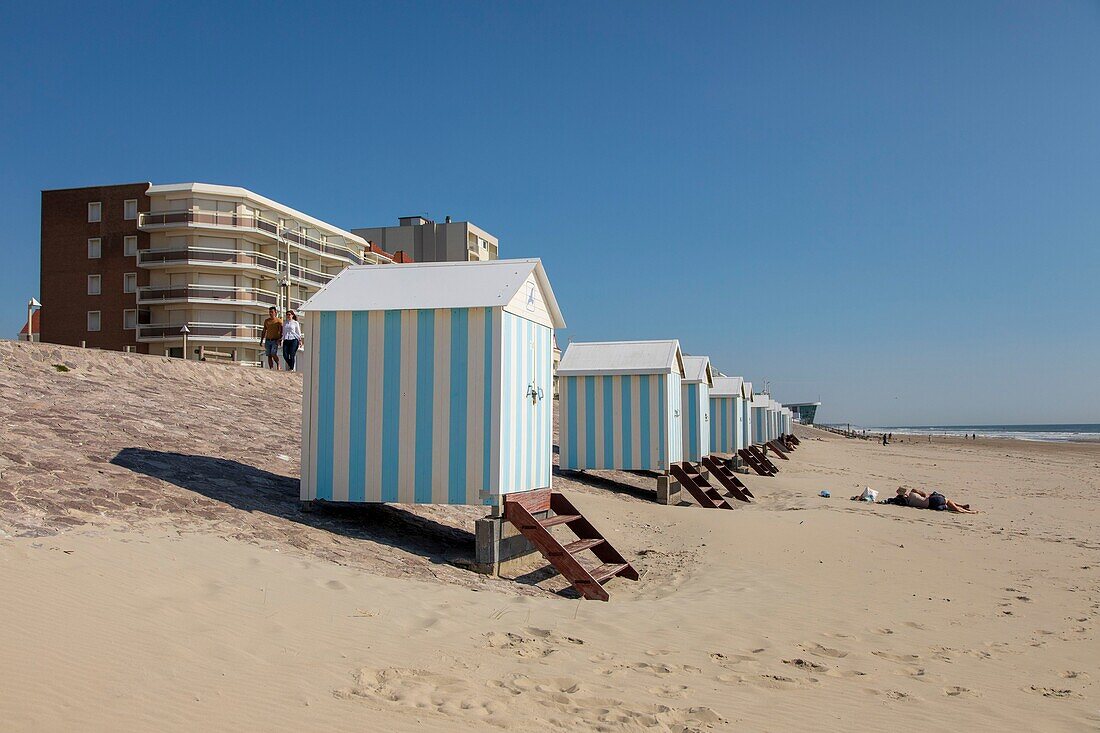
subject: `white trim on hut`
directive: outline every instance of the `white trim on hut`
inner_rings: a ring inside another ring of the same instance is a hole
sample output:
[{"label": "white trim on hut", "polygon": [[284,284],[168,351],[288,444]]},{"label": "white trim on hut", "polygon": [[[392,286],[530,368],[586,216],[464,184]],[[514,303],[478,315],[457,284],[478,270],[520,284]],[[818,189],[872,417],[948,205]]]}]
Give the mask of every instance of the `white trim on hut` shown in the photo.
[{"label": "white trim on hut", "polygon": [[498,504],[503,494],[550,487],[552,442],[552,331],[565,325],[539,259],[465,263],[433,263],[351,267],[341,272],[300,309],[309,355],[304,366],[301,499],[349,502],[431,504]]}]

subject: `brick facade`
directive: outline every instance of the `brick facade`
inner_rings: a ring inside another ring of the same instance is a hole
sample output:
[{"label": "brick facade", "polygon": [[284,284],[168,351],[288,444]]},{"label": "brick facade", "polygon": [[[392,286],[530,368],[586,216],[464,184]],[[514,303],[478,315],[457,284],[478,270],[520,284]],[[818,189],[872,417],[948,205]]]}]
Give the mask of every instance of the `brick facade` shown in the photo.
[{"label": "brick facade", "polygon": [[[137,256],[124,256],[124,236],[137,236],[137,249],[148,249],[149,235],[138,230],[136,219],[124,220],[124,201],[136,198],[138,212],[149,212],[148,182],[118,185],[43,191],[41,207],[41,341],[78,346],[83,341],[91,348],[121,350],[132,345],[139,352],[148,353],[148,345],[136,342],[136,331],[124,329],[124,310],[137,308],[136,293],[124,293],[124,275],[136,272],[138,288],[149,283],[149,272],[137,267]],[[99,259],[88,259],[88,241],[91,237],[101,239],[101,255]],[[87,330],[88,311],[101,311],[101,324],[99,332]],[[88,275],[101,275],[101,295],[88,295]],[[88,204],[92,202],[101,202],[101,222],[88,222]]]}]

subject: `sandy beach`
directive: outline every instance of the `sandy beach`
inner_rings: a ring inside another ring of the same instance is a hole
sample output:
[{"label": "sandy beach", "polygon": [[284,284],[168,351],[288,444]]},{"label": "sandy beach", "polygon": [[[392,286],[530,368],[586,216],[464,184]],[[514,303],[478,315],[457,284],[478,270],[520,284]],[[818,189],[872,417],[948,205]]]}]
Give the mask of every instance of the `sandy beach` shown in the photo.
[{"label": "sandy beach", "polygon": [[[490,578],[469,571],[477,508],[376,507],[303,513],[298,505],[300,376],[38,344],[0,342],[0,715],[6,730],[298,730],[359,731],[554,730],[601,731],[959,730],[982,729],[1073,731],[1100,727],[1100,445],[957,439],[910,440],[886,446],[799,427],[802,444],[776,477],[743,476],[758,500],[730,511],[657,505],[650,482],[631,476],[555,477],[555,482],[643,573],[640,581],[612,580],[610,603],[580,601],[536,559],[515,578]],[[900,485],[936,489],[983,512],[970,517],[848,501],[867,485],[887,495]]]}]

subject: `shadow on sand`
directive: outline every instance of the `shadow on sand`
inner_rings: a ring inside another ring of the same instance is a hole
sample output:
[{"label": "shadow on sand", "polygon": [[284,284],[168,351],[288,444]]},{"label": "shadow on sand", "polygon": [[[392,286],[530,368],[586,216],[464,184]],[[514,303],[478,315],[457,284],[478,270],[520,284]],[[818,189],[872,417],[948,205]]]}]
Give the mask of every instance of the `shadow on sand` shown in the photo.
[{"label": "shadow on sand", "polygon": [[590,471],[576,471],[553,466],[554,474],[583,485],[612,492],[651,503],[655,501],[656,495],[656,474],[640,476],[644,478],[651,478],[653,482],[653,489],[648,489],[606,477],[598,475]]},{"label": "shadow on sand", "polygon": [[475,545],[474,533],[427,518],[393,505],[314,502],[312,511],[304,511],[299,500],[299,480],[231,460],[201,455],[190,455],[136,448],[125,448],[110,461],[114,465],[167,482],[247,512],[257,512],[351,538],[379,543],[427,558],[434,563],[463,566],[473,562]]}]

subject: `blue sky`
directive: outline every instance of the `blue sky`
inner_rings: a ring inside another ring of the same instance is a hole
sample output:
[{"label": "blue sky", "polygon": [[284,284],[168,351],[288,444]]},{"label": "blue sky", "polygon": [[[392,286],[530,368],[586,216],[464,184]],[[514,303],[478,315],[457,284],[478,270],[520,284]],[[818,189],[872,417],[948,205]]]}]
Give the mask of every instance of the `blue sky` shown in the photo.
[{"label": "blue sky", "polygon": [[148,180],[161,183],[189,180],[241,185],[346,228],[384,224],[413,213],[469,219],[499,236],[504,257],[543,257],[569,326],[564,340],[678,338],[687,352],[709,354],[722,370],[769,384],[780,401],[822,400],[823,419],[868,424],[1100,422],[1100,5],[1093,2],[873,2],[861,3],[362,3],[261,6],[249,4],[3,4],[0,8],[0,199],[6,267],[0,269],[0,335],[13,336],[22,324],[26,299],[37,294],[40,189]]}]

